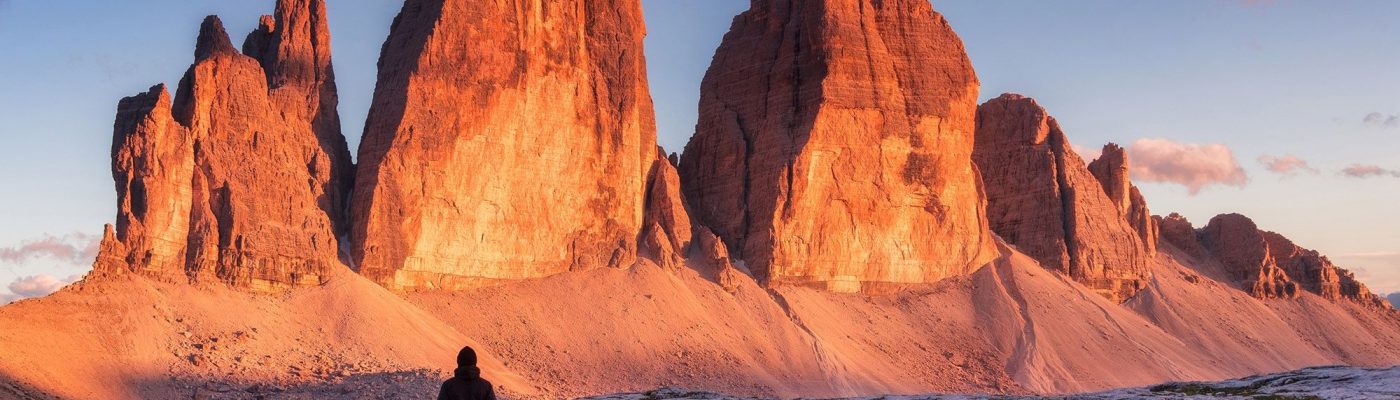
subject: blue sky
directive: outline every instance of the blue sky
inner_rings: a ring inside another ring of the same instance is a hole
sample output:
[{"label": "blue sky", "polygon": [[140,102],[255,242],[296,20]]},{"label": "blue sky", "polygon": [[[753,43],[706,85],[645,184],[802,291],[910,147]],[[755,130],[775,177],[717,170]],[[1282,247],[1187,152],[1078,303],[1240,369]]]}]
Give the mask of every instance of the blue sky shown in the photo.
[{"label": "blue sky", "polygon": [[[1400,23],[1400,1],[1072,1],[935,0],[965,42],[982,83],[983,100],[1010,91],[1035,97],[1055,115],[1075,144],[1094,150],[1109,140],[1127,145],[1144,138],[1162,138],[1193,155],[1191,144],[1219,144],[1230,150],[1247,182],[1205,186],[1197,193],[1172,182],[1139,182],[1155,213],[1180,212],[1200,225],[1219,212],[1240,212],[1353,270],[1380,293],[1400,290],[1400,177],[1382,172],[1360,179],[1340,173],[1353,164],[1400,171],[1400,113]],[[175,83],[191,61],[197,27],[203,15],[220,14],[236,40],[254,27],[258,16],[271,11],[273,1],[161,0],[0,0],[0,174],[0,297],[8,294],[7,284],[20,277],[43,274],[62,279],[86,271],[88,245],[113,218],[115,196],[109,170],[111,126],[117,100],[160,82]],[[661,145],[678,152],[693,131],[699,82],[732,16],[748,6],[745,0],[644,0],[649,28],[647,55]],[[375,61],[399,2],[384,0],[331,0],[329,10],[344,125],[352,147],[356,146],[374,83]],[[1287,174],[1273,173],[1257,160],[1263,155],[1296,157],[1309,165]]]}]

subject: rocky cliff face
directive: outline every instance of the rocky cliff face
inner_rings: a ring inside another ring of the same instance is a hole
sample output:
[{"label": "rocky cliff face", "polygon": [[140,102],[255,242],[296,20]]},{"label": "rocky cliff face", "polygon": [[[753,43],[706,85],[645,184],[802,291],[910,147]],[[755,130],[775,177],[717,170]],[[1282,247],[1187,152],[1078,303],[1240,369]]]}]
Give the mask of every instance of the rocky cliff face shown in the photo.
[{"label": "rocky cliff face", "polygon": [[336,97],[322,0],[282,0],[244,47],[256,52],[250,57],[235,50],[217,17],[209,17],[202,25],[195,52],[195,64],[187,71],[173,100],[163,85],[121,101],[114,126],[113,171],[119,200],[115,231],[105,238],[97,271],[133,271],[155,276],[221,281],[256,290],[316,283],[339,264],[335,222],[343,209],[350,160],[335,114]]},{"label": "rocky cliff face", "polygon": [[1332,264],[1330,260],[1316,251],[1303,248],[1277,233],[1260,230],[1251,219],[1239,214],[1225,214],[1214,217],[1198,236],[1203,248],[1216,258],[1241,288],[1260,298],[1294,298],[1302,289],[1332,300],[1354,300],[1368,306],[1385,307],[1385,300],[1372,293],[1349,272]]},{"label": "rocky cliff face", "polygon": [[352,210],[354,259],[359,272],[387,286],[401,288],[458,288],[505,280],[536,278],[571,270],[630,265],[636,257],[648,175],[656,157],[654,117],[647,86],[643,50],[644,27],[639,0],[515,0],[488,2],[461,0],[408,0],[394,23],[380,59],[379,80],[361,148]]},{"label": "rocky cliff face", "polygon": [[[1125,174],[1114,177],[1117,167],[1109,168],[1108,161],[1101,165],[1114,188],[1106,189],[1074,151],[1056,121],[1032,99],[1014,94],[1005,94],[980,106],[977,115],[976,146],[973,157],[982,173],[987,193],[987,212],[992,229],[1004,239],[1040,262],[1043,267],[1065,273],[1111,300],[1123,301],[1141,289],[1147,274],[1148,249],[1123,212],[1132,208],[1131,189]],[[1114,200],[1108,193],[1117,193],[1121,199]]]},{"label": "rocky cliff face", "polygon": [[1199,235],[1203,247],[1221,262],[1230,278],[1253,295],[1260,298],[1295,298],[1298,294],[1298,285],[1278,266],[1273,258],[1263,232],[1259,230],[1252,220],[1238,214],[1225,214],[1214,217]]},{"label": "rocky cliff face", "polygon": [[1088,169],[1100,183],[1109,199],[1119,210],[1138,234],[1148,257],[1156,254],[1156,248],[1159,236],[1157,223],[1153,219],[1144,198],[1136,186],[1131,183],[1129,175],[1130,168],[1126,150],[1114,143],[1108,143],[1103,148],[1100,157],[1089,164]]},{"label": "rocky cliff face", "polygon": [[698,221],[711,228],[758,278],[769,283],[808,283],[839,291],[858,291],[872,284],[928,282],[969,272],[987,262],[993,254],[992,239],[986,227],[978,179],[970,160],[978,83],[961,42],[943,18],[925,0],[851,1],[755,0],[748,11],[735,18],[702,83],[697,130],[679,161],[682,187]]}]

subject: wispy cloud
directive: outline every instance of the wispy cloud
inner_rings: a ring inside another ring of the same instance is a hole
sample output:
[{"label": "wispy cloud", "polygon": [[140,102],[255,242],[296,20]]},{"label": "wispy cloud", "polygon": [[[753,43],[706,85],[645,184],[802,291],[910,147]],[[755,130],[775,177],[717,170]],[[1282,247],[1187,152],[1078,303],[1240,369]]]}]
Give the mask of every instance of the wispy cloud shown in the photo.
[{"label": "wispy cloud", "polygon": [[1213,185],[1244,187],[1248,182],[1248,176],[1237,160],[1230,148],[1222,144],[1193,144],[1158,138],[1146,138],[1137,140],[1128,147],[1132,177],[1140,181],[1176,184],[1186,187],[1193,196],[1206,187]]},{"label": "wispy cloud", "polygon": [[1312,166],[1305,160],[1293,155],[1289,154],[1281,156],[1274,156],[1266,154],[1260,156],[1257,160],[1260,164],[1264,165],[1267,170],[1276,174],[1287,176],[1293,176],[1304,172],[1312,174],[1317,174],[1321,172]]},{"label": "wispy cloud", "polygon": [[1400,127],[1400,115],[1390,114],[1385,114],[1378,112],[1371,112],[1363,117],[1362,122],[1367,125],[1384,128],[1391,128]]},{"label": "wispy cloud", "polygon": [[1340,174],[1352,178],[1361,178],[1384,177],[1388,176],[1393,177],[1400,177],[1400,170],[1393,170],[1374,165],[1360,164],[1353,164],[1341,170]]},{"label": "wispy cloud", "polygon": [[0,295],[0,304],[8,303],[21,299],[46,296],[60,289],[69,284],[81,279],[81,276],[71,276],[62,280],[49,275],[33,275],[19,278],[8,284],[7,289],[12,293],[7,295]]},{"label": "wispy cloud", "polygon": [[61,237],[48,235],[41,238],[27,241],[15,246],[7,247],[0,247],[0,263],[20,263],[34,259],[47,257],[60,261],[77,265],[90,264],[96,257],[100,240],[99,236],[81,233],[72,233]]}]

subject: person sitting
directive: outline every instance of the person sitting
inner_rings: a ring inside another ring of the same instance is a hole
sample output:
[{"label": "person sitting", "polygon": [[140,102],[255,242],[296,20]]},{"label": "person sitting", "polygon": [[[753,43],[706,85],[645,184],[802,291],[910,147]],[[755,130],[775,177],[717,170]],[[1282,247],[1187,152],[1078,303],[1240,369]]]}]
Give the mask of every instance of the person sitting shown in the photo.
[{"label": "person sitting", "polygon": [[477,366],[477,356],[474,350],[470,346],[466,346],[460,350],[457,359],[457,366],[453,377],[444,382],[439,393],[438,400],[495,400],[493,385],[481,377],[481,370]]}]

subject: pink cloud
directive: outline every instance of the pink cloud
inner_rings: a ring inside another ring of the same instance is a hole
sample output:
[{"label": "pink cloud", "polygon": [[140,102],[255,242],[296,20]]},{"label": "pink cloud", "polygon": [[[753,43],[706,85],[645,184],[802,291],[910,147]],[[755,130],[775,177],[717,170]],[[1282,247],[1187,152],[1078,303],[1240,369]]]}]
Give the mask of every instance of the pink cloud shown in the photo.
[{"label": "pink cloud", "polygon": [[1129,147],[1129,154],[1132,178],[1145,182],[1156,182],[1182,185],[1188,189],[1190,194],[1195,195],[1207,186],[1218,185],[1242,187],[1248,183],[1248,175],[1240,166],[1231,149],[1222,144],[1198,144],[1177,142],[1168,139],[1152,138],[1137,139]]},{"label": "pink cloud", "polygon": [[1400,170],[1390,170],[1375,165],[1353,164],[1341,170],[1341,174],[1348,177],[1357,178],[1381,177],[1386,176],[1400,177]]},{"label": "pink cloud", "polygon": [[72,276],[66,279],[61,280],[52,276],[46,275],[36,275],[19,278],[10,283],[7,287],[13,294],[6,297],[7,302],[26,298],[46,296],[81,278],[80,276]]},{"label": "pink cloud", "polygon": [[79,233],[74,233],[59,237],[48,235],[39,239],[26,241],[17,246],[5,247],[0,247],[0,262],[18,263],[27,261],[35,258],[48,257],[61,261],[79,265],[90,264],[95,260],[100,242],[100,236]]},{"label": "pink cloud", "polygon": [[1260,164],[1264,165],[1266,169],[1274,173],[1286,176],[1294,176],[1301,172],[1305,172],[1313,174],[1317,174],[1321,172],[1312,166],[1305,160],[1290,154],[1276,157],[1271,155],[1262,155],[1257,159]]},{"label": "pink cloud", "polygon": [[1102,149],[1098,148],[1089,148],[1075,144],[1071,144],[1071,148],[1086,162],[1094,160],[1098,158],[1102,155]]}]

